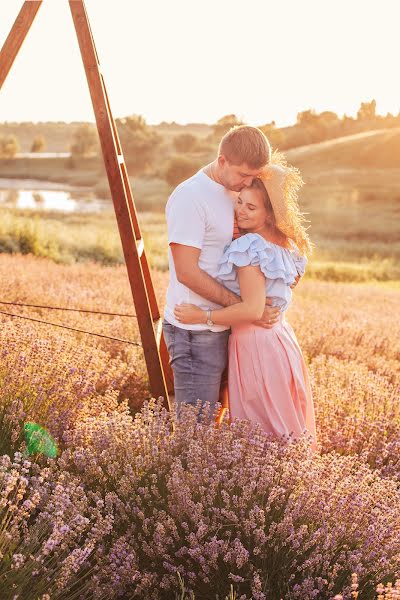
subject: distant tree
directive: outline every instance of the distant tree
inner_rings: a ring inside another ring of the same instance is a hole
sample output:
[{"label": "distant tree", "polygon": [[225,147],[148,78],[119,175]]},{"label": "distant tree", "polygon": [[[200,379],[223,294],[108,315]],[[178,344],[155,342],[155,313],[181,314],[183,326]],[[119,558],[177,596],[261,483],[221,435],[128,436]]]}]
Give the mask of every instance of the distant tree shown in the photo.
[{"label": "distant tree", "polygon": [[177,152],[193,152],[197,146],[198,140],[196,136],[190,133],[185,133],[177,136],[173,139],[174,146]]},{"label": "distant tree", "polygon": [[357,119],[363,121],[376,119],[376,102],[377,101],[373,100],[370,102],[362,102],[359,109],[357,113]]},{"label": "distant tree", "polygon": [[315,141],[313,135],[313,127],[308,127],[294,126],[285,131],[285,138],[279,147],[281,150],[293,148],[305,145],[309,145]]},{"label": "distant tree", "polygon": [[199,140],[198,139],[198,143],[196,147],[196,153],[203,154],[203,155],[213,153],[214,155],[217,150],[215,140],[211,140],[208,135],[206,138]]},{"label": "distant tree", "polygon": [[332,111],[324,111],[320,113],[319,112],[317,120],[314,126],[315,130],[314,137],[316,137],[316,141],[320,141],[330,139],[337,137],[341,135],[341,123],[340,119],[336,113]]},{"label": "distant tree", "polygon": [[266,124],[259,127],[265,134],[266,135],[268,135],[268,133],[273,131],[276,129],[276,125],[275,121],[271,121],[270,123],[266,123]]},{"label": "distant tree", "polygon": [[341,126],[339,117],[334,111],[324,111],[318,114],[314,109],[310,109],[297,114],[297,126],[302,132],[305,141],[304,143],[314,143],[335,137],[340,134]]},{"label": "distant tree", "polygon": [[238,125],[242,125],[244,123],[234,114],[229,114],[220,118],[213,127],[213,137],[219,139],[223,137],[225,133],[233,127]]},{"label": "distant tree", "polygon": [[311,109],[297,113],[297,124],[300,125],[313,125],[317,122],[318,118],[318,116],[315,110]]},{"label": "distant tree", "polygon": [[342,119],[341,122],[341,127],[344,132],[348,132],[354,129],[355,119],[345,114],[344,114]]},{"label": "distant tree", "polygon": [[115,119],[125,159],[127,166],[131,173],[135,175],[144,172],[152,164],[157,149],[161,143],[162,137],[152,127],[148,126],[144,118],[140,115],[134,115],[119,119]]},{"label": "distant tree", "polygon": [[184,180],[190,177],[195,174],[199,167],[198,162],[191,160],[184,156],[180,155],[175,155],[167,162],[166,167],[164,173],[164,178],[171,186],[175,186]]},{"label": "distant tree", "polygon": [[281,148],[282,150],[285,146],[286,137],[284,132],[279,128],[276,127],[275,121],[271,121],[271,122],[259,127],[263,132],[266,136],[272,147],[276,149]]},{"label": "distant tree", "polygon": [[382,122],[384,126],[390,128],[395,127],[399,127],[400,125],[400,114],[396,116],[389,112],[388,112],[385,117],[381,117]]},{"label": "distant tree", "polygon": [[8,135],[0,136],[0,158],[14,158],[16,154],[20,149],[18,140],[16,136],[12,134]]},{"label": "distant tree", "polygon": [[78,158],[92,156],[98,154],[98,134],[95,126],[88,123],[83,123],[77,127],[73,135],[73,142],[71,146],[71,154],[73,158]]},{"label": "distant tree", "polygon": [[332,124],[336,123],[340,120],[338,116],[335,112],[331,111],[324,111],[318,115],[318,119],[326,124]]},{"label": "distant tree", "polygon": [[31,146],[31,152],[43,152],[46,146],[45,139],[43,135],[37,135],[34,139]]}]

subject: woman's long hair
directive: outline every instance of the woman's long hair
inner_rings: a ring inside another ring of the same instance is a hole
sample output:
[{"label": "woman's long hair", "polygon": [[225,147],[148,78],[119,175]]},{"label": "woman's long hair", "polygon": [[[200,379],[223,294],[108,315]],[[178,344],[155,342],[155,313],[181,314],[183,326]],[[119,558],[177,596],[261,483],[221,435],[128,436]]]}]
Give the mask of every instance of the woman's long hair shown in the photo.
[{"label": "woman's long hair", "polygon": [[289,248],[295,244],[302,255],[306,255],[311,254],[314,245],[308,236],[306,228],[304,224],[308,222],[299,208],[298,201],[298,190],[304,183],[299,170],[292,166],[288,166],[284,155],[278,151],[274,151],[271,160],[271,164],[279,165],[285,169],[285,177],[283,189],[286,211],[285,222],[280,222],[278,227],[272,204],[267,190],[263,182],[260,178],[254,178],[251,187],[260,190],[263,196],[265,208],[271,217],[271,223],[282,245]]}]

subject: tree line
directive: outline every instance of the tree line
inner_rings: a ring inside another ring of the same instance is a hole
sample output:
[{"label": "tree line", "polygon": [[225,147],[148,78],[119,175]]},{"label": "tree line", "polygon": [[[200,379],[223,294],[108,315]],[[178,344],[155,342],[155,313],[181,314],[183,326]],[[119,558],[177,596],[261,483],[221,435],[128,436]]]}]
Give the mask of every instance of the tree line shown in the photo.
[{"label": "tree line", "polygon": [[[188,132],[171,135],[162,134],[162,127],[148,125],[142,115],[133,115],[116,119],[116,125],[128,170],[131,175],[151,174],[163,178],[172,185],[193,174],[204,160],[212,157],[222,136],[233,126],[243,124],[235,114],[229,114],[222,117],[211,127],[208,135],[201,136]],[[376,111],[376,100],[361,103],[356,118],[345,115],[341,118],[331,110],[318,113],[312,109],[299,112],[295,124],[288,127],[277,127],[274,121],[260,126],[274,147],[283,150],[374,129],[400,127],[400,113],[396,116],[389,113],[385,116],[378,115]],[[79,168],[79,159],[92,156],[100,158],[100,148],[96,125],[89,123],[76,123],[69,148],[71,156],[67,165],[71,168]],[[17,136],[13,134],[4,134],[0,133],[0,158],[11,159],[18,153],[20,148]],[[43,152],[46,148],[46,139],[42,133],[33,137],[30,152]]]}]

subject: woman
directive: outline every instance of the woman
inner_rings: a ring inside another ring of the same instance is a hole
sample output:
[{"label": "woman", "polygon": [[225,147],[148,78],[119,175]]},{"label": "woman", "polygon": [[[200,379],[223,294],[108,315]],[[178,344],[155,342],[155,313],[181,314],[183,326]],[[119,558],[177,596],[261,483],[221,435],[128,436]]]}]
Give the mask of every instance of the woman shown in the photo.
[{"label": "woman", "polygon": [[[230,419],[239,418],[258,422],[264,430],[277,436],[298,436],[306,429],[312,436],[311,448],[317,450],[314,408],[308,374],[302,353],[293,330],[284,317],[291,300],[291,286],[298,275],[303,275],[311,244],[303,224],[304,218],[298,208],[297,191],[303,182],[297,169],[287,166],[281,155],[275,153],[271,164],[266,167],[260,177],[253,180],[252,186],[244,188],[239,194],[235,209],[237,223],[242,235],[233,241],[225,250],[220,263],[218,278],[225,286],[241,296],[242,302],[222,309],[205,311],[191,304],[183,304],[175,306],[175,316],[183,323],[213,323],[232,326],[229,341],[229,365],[228,378]],[[280,321],[269,330],[253,323],[263,315],[266,296],[273,298],[273,303],[281,309]]]}]

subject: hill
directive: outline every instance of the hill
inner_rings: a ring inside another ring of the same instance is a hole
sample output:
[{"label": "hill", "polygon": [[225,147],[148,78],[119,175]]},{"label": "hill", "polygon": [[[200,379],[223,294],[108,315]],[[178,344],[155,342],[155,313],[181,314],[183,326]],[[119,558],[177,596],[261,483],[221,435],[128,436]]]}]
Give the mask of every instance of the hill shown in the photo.
[{"label": "hill", "polygon": [[[319,197],[319,205],[323,196],[325,201],[329,199],[330,205],[335,200],[344,200],[347,205],[359,204],[360,202],[370,204],[379,198],[380,204],[394,204],[397,212],[400,199],[400,128],[392,130],[383,130],[367,132],[300,147],[285,152],[288,162],[299,168],[306,183],[303,194],[306,202],[318,191]],[[321,191],[319,187],[325,188],[321,197]]]},{"label": "hill", "polygon": [[368,260],[374,260],[379,265],[392,267],[398,262],[400,255],[399,217],[400,201],[400,128],[395,129],[370,131],[297,148],[286,152],[288,162],[300,168],[306,186],[301,190],[300,201],[301,207],[311,221],[310,234],[316,244],[315,259],[321,261],[363,263]]},{"label": "hill", "polygon": [[357,169],[366,167],[400,169],[400,128],[394,129],[384,129],[364,132],[296,148],[286,152],[288,160],[300,168],[305,167],[308,171],[317,167],[328,170],[335,168]]}]

